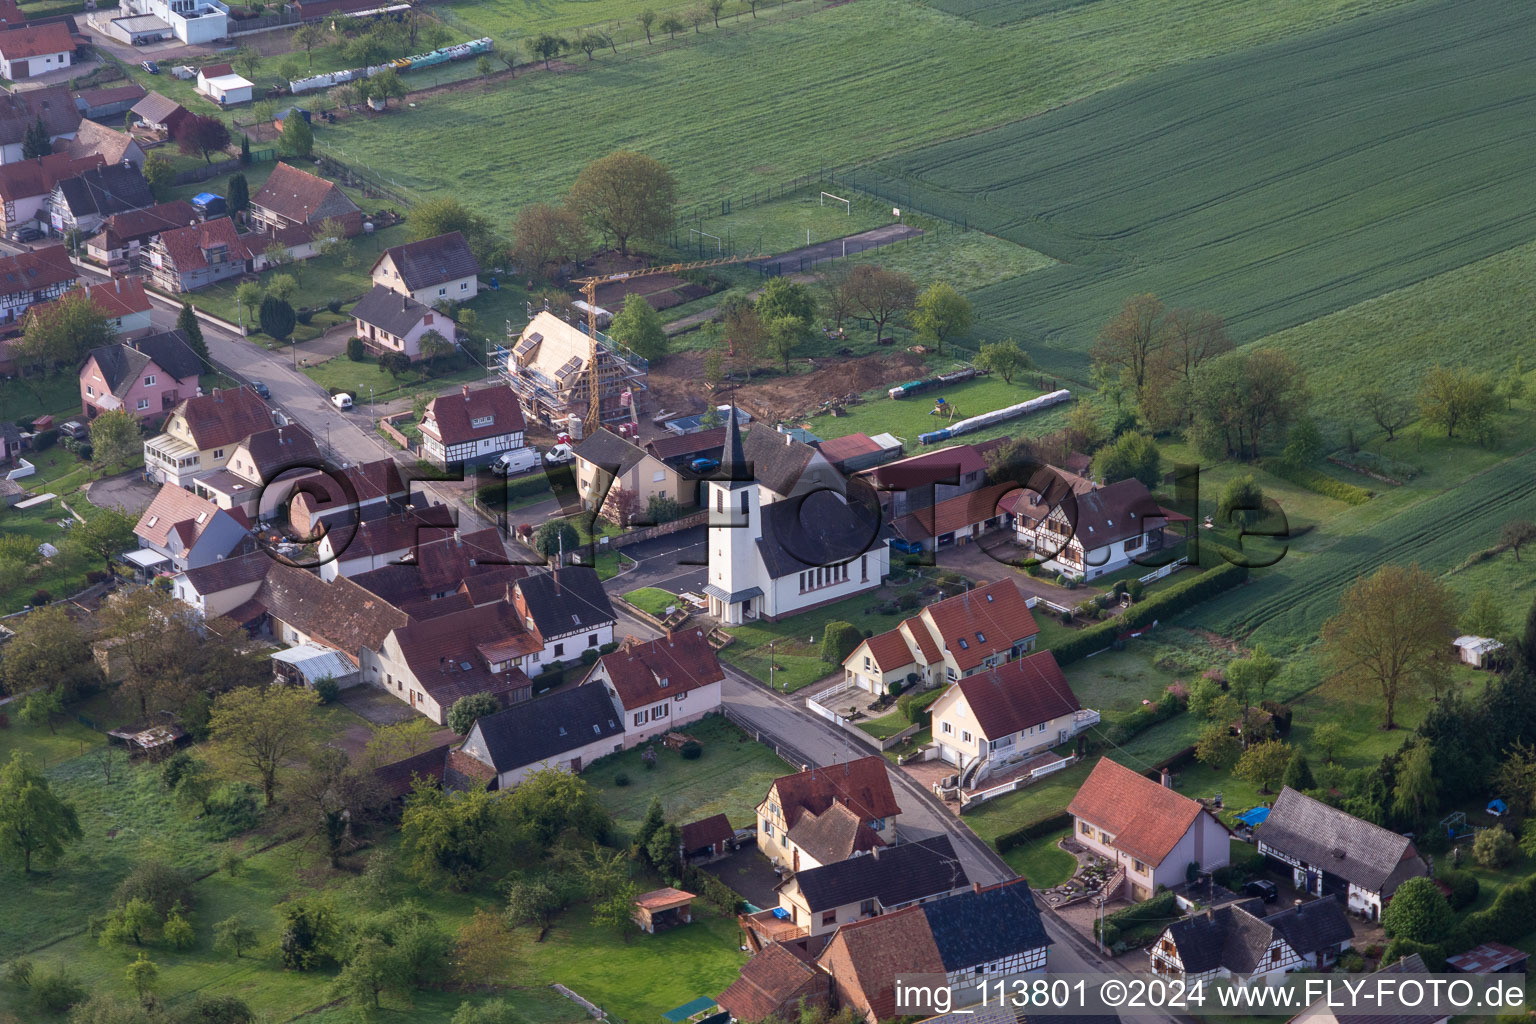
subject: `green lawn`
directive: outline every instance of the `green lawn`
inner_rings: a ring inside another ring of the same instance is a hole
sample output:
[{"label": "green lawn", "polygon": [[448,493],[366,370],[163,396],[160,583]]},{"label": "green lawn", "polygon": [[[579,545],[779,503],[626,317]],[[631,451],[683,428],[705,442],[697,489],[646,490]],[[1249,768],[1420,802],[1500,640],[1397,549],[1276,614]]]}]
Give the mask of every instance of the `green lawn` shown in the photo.
[{"label": "green lawn", "polygon": [[848,262],[873,264],[911,275],[922,287],[937,281],[948,282],[963,292],[970,293],[1050,267],[1055,261],[1047,256],[1006,239],[979,231],[959,231],[951,227],[940,227],[930,233],[848,257]]},{"label": "green lawn", "polygon": [[659,618],[664,616],[668,606],[675,606],[679,604],[679,598],[673,593],[657,588],[645,587],[622,594],[623,599],[637,608]]},{"label": "green lawn", "polygon": [[[96,562],[75,564],[63,553],[46,560],[41,559],[29,566],[23,578],[0,589],[0,615],[15,612],[30,604],[35,593],[42,590],[57,600],[76,594],[87,586],[86,572],[102,567]],[[0,530],[7,535],[23,535],[40,545],[47,542],[61,548],[67,533],[57,525],[63,520],[73,518],[60,507],[62,501],[56,499],[23,511],[12,508],[0,509]],[[82,495],[76,495],[70,506],[87,507]]]},{"label": "green lawn", "polygon": [[10,377],[0,380],[0,418],[16,421],[33,419],[44,414],[53,415],[58,423],[79,415],[81,411],[80,389],[77,375],[66,370],[47,374],[22,377]]},{"label": "green lawn", "polygon": [[[909,453],[920,453],[919,434],[938,430],[953,422],[1031,399],[1042,394],[1039,375],[1030,373],[1010,384],[995,376],[977,378],[945,388],[902,399],[890,399],[886,390],[911,378],[893,379],[884,388],[865,393],[863,404],[846,407],[842,416],[820,415],[807,419],[808,428],[824,438],[853,433],[877,434],[888,431],[905,442]],[[1065,404],[962,436],[969,443],[1004,435],[1037,435],[1062,428],[1072,404]],[[951,418],[933,414],[939,396],[958,412]],[[953,370],[955,361],[942,358],[935,359],[929,371],[935,373]]]},{"label": "green lawn", "polygon": [[781,253],[806,245],[808,231],[811,244],[822,242],[893,223],[890,204],[866,195],[849,192],[849,205],[821,198],[821,190],[842,196],[833,184],[820,182],[778,198],[760,202],[739,201],[728,206],[725,200],[698,203],[680,210],[674,244],[687,258],[709,258],[716,251],[717,241],[690,233],[690,229],[718,236],[726,252]]},{"label": "green lawn", "polygon": [[1039,838],[1011,850],[1003,856],[1012,868],[1026,879],[1032,888],[1039,889],[1058,885],[1070,878],[1076,870],[1076,859],[1056,845],[1058,840],[1070,836],[1071,829],[1067,828],[1054,835]]},{"label": "green lawn", "polygon": [[468,360],[459,360],[459,368],[445,371],[438,375],[425,377],[415,369],[397,378],[385,372],[372,360],[353,362],[343,353],[325,362],[303,368],[303,372],[322,387],[332,392],[343,391],[352,394],[357,407],[366,408],[370,400],[381,402],[425,394],[434,395],[457,388],[461,384],[476,384],[487,379],[484,368]]},{"label": "green lawn", "polygon": [[872,719],[862,719],[855,722],[856,727],[879,740],[883,740],[898,733],[907,728],[912,724],[898,709]]},{"label": "green lawn", "polygon": [[[750,827],[755,819],[754,808],[764,797],[772,780],[795,770],[764,745],[757,742],[720,716],[711,716],[682,730],[698,739],[704,750],[698,761],[685,761],[680,754],[657,745],[656,767],[647,771],[641,760],[642,746],[603,759],[586,769],[583,778],[592,786],[620,829],[631,833],[639,827],[653,798],[660,798],[667,819],[680,825],[719,813],[725,813],[736,828]],[[628,776],[629,784],[621,787],[614,781],[621,775]]]},{"label": "green lawn", "polygon": [[[635,19],[642,11],[652,10],[658,14],[658,21],[673,13],[686,22],[687,6],[674,0],[652,3],[641,0],[517,0],[499,3],[488,0],[453,0],[435,10],[447,23],[490,36],[503,43],[547,31],[556,32],[582,27],[594,27],[610,33],[622,49],[627,44],[644,45],[644,31]],[[743,0],[727,0],[720,19],[750,18],[749,7]],[[784,16],[782,0],[777,4],[762,3],[756,15],[761,20]],[[817,0],[799,0],[789,5],[788,13],[798,14],[808,7],[818,6]],[[667,36],[653,26],[654,46],[667,41]],[[693,32],[690,28],[679,34],[678,43],[690,42]],[[565,59],[585,61],[585,55],[578,51]],[[564,37],[573,39],[578,33],[566,31]],[[444,8],[450,13],[445,17],[440,13]],[[521,59],[529,59],[525,48]]]}]

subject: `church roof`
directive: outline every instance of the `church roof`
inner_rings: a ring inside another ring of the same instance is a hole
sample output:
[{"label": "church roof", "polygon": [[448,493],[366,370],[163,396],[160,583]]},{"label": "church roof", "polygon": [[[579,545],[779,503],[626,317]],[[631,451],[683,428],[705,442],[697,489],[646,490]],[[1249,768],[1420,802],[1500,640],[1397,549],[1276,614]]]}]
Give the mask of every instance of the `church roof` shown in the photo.
[{"label": "church roof", "polygon": [[726,438],[718,477],[733,483],[752,480],[751,471],[744,454],[736,409],[733,403],[727,417]]}]

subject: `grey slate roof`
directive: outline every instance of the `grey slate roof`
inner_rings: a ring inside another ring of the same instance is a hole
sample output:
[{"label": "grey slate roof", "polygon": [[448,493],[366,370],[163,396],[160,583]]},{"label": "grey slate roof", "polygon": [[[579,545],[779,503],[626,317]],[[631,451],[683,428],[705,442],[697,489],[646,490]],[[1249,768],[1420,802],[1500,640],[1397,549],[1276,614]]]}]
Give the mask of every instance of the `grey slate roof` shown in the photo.
[{"label": "grey slate roof", "polygon": [[806,468],[817,453],[816,449],[785,434],[760,424],[748,433],[743,450],[746,464],[750,467],[753,479],[780,495],[787,495],[793,490]]},{"label": "grey slate roof", "polygon": [[94,359],[110,392],[118,398],[123,398],[151,361],[148,355],[125,344],[116,344],[93,349],[88,354],[88,359]]},{"label": "grey slate roof", "polygon": [[1258,841],[1307,864],[1335,875],[1366,890],[1388,896],[1407,878],[1427,875],[1427,868],[1409,839],[1285,787],[1258,832]]},{"label": "grey slate roof", "polygon": [[1288,908],[1265,918],[1265,923],[1271,926],[1298,953],[1305,955],[1333,947],[1351,938],[1353,933],[1343,907],[1336,898],[1326,897]]},{"label": "grey slate roof", "polygon": [[[812,491],[802,499],[776,501],[761,508],[762,534],[756,544],[771,579],[779,579],[808,569],[841,563],[873,549],[889,532],[878,510],[863,504],[846,502],[832,491]],[[850,576],[858,572],[858,566],[850,568]]]},{"label": "grey slate roof", "polygon": [[588,435],[575,450],[575,454],[581,459],[598,467],[605,472],[625,473],[645,457],[646,452],[610,430],[600,429]]},{"label": "grey slate roof", "polygon": [[722,479],[734,482],[744,482],[753,480],[752,468],[746,459],[740,430],[740,421],[733,403],[727,415],[725,440],[723,445],[722,458],[718,476]]},{"label": "grey slate roof", "polygon": [[600,686],[575,686],[566,688],[479,719],[476,723],[497,772],[505,772],[549,759],[592,742],[622,733],[622,726],[605,688]]},{"label": "grey slate roof", "polygon": [[389,248],[379,258],[374,267],[387,256],[391,258],[406,287],[412,291],[449,281],[478,274],[479,266],[461,232],[455,231],[445,234]]},{"label": "grey slate roof", "polygon": [[143,337],[130,343],[136,349],[146,354],[163,370],[180,380],[195,380],[202,370],[202,361],[181,331],[175,329]]},{"label": "grey slate roof", "polygon": [[1045,933],[1028,884],[1021,878],[986,889],[962,893],[921,905],[934,940],[947,971],[993,962],[1018,953],[1048,946],[1052,941]]},{"label": "grey slate roof", "polygon": [[877,898],[883,907],[890,908],[968,885],[969,880],[947,836],[940,835],[922,841],[905,843],[889,848],[877,848],[873,853],[799,872],[793,877],[812,912]]},{"label": "grey slate roof", "polygon": [[515,585],[523,597],[539,634],[546,639],[615,622],[616,617],[612,605],[594,569],[585,567],[568,566],[561,569],[558,575],[548,572],[534,574],[518,581]]},{"label": "grey slate roof", "polygon": [[1251,973],[1260,967],[1272,942],[1278,937],[1299,954],[1305,956],[1332,948],[1351,938],[1352,931],[1342,906],[1331,896],[1294,907],[1290,907],[1267,918],[1262,916],[1263,901],[1248,901],[1230,904],[1176,921],[1168,930],[1186,972],[1199,973],[1224,968],[1233,973]]},{"label": "grey slate roof", "polygon": [[104,216],[155,206],[154,197],[145,178],[137,167],[114,164],[87,171],[76,177],[60,181],[57,186],[71,213],[78,218],[83,215],[98,214]]},{"label": "grey slate roof", "polygon": [[406,335],[418,325],[426,314],[433,312],[430,308],[408,297],[376,284],[352,309],[351,315],[355,318],[398,337]]}]

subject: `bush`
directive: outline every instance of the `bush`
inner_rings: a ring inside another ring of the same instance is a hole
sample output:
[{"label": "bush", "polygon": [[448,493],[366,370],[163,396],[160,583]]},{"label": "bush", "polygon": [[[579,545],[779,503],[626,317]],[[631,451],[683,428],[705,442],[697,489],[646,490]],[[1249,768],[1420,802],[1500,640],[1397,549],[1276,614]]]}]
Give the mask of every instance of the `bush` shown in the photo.
[{"label": "bush", "polygon": [[923,721],[930,707],[942,694],[942,690],[937,689],[921,693],[905,693],[897,700],[897,708],[909,723],[916,724]]},{"label": "bush", "polygon": [[1495,825],[1478,833],[1473,842],[1473,858],[1481,866],[1491,868],[1502,868],[1513,862],[1518,854],[1518,847],[1514,836],[1501,825]]},{"label": "bush", "polygon": [[52,600],[52,595],[46,590],[40,589],[33,592],[30,599],[29,603],[35,606],[41,606],[49,604]]},{"label": "bush", "polygon": [[1267,459],[1262,464],[1264,469],[1273,475],[1316,493],[1353,505],[1363,504],[1373,496],[1371,491],[1336,479],[1318,470],[1288,464],[1281,459]]},{"label": "bush", "polygon": [[605,655],[619,649],[620,641],[613,641],[603,645],[598,648],[600,655]]},{"label": "bush", "polygon": [[333,298],[327,301],[326,306],[327,310],[333,314],[339,314],[343,304],[341,299],[337,298]]},{"label": "bush", "polygon": [[314,315],[314,311],[309,309],[304,309],[296,312],[296,319],[299,324],[307,325],[311,323]]},{"label": "bush", "polygon": [[4,983],[12,988],[25,989],[31,985],[34,969],[32,961],[24,957],[20,957],[7,962],[4,971]]},{"label": "bush", "polygon": [[1454,916],[1451,907],[1434,882],[1428,878],[1416,877],[1407,880],[1400,885],[1382,913],[1381,921],[1387,936],[1426,942],[1445,936],[1453,924]]},{"label": "bush", "polygon": [[680,748],[680,753],[683,760],[697,760],[701,757],[703,748],[701,744],[694,740],[687,740]]},{"label": "bush", "polygon": [[887,685],[887,694],[893,697],[898,697],[902,694],[904,687],[904,683],[900,680],[894,680]]},{"label": "bush", "polygon": [[1395,963],[1405,957],[1416,953],[1420,955],[1431,972],[1440,972],[1444,970],[1445,950],[1443,946],[1400,937],[1392,940],[1383,951],[1381,962],[1384,965]]},{"label": "bush", "polygon": [[37,451],[43,451],[52,447],[57,441],[59,436],[59,432],[57,428],[50,428],[50,429],[39,432],[33,437],[33,448]]},{"label": "bush", "polygon": [[594,648],[589,648],[582,651],[579,659],[581,664],[588,666],[595,664],[599,657],[598,651]]},{"label": "bush", "polygon": [[1247,576],[1247,568],[1227,563],[1219,567],[1189,577],[1137,603],[1113,620],[1083,631],[1052,649],[1058,664],[1068,664],[1108,647],[1120,633],[1156,620],[1166,621],[1175,615],[1241,583]]},{"label": "bush", "polygon": [[111,578],[109,573],[104,570],[91,570],[86,573],[86,580],[88,584],[94,585],[106,582]]},{"label": "bush", "polygon": [[339,698],[340,690],[339,685],[334,678],[328,676],[315,680],[314,691],[322,704],[332,704]]},{"label": "bush", "polygon": [[913,591],[907,591],[900,595],[897,600],[898,607],[902,610],[911,610],[918,606],[920,599],[918,594]]},{"label": "bush", "polygon": [[258,791],[248,783],[235,782],[224,784],[215,789],[208,799],[206,824],[217,838],[226,838],[247,831],[259,824],[261,813]]},{"label": "bush", "polygon": [[820,654],[822,661],[830,663],[840,663],[849,656],[862,640],[862,635],[852,624],[845,621],[835,620],[826,624],[821,643]]},{"label": "bush", "polygon": [[629,785],[631,781],[629,776],[621,771],[614,778],[614,785],[617,787],[625,787]]},{"label": "bush", "polygon": [[165,789],[174,791],[195,762],[191,754],[181,749],[168,758],[162,765],[160,771],[161,782]]},{"label": "bush", "polygon": [[1140,601],[1145,589],[1145,585],[1138,579],[1127,580],[1125,592],[1130,596],[1133,603]]},{"label": "bush", "polygon": [[[1173,920],[1180,916],[1173,892],[1165,890],[1156,894],[1150,899],[1126,908],[1105,919],[1103,941],[1112,945],[1117,941],[1123,941],[1128,945],[1139,945],[1160,933]],[[1110,928],[1114,929],[1114,939],[1107,934]],[[1095,922],[1095,929],[1099,930],[1099,922]]]},{"label": "bush", "polygon": [[86,997],[86,991],[65,968],[47,968],[33,975],[31,985],[32,996],[38,1007],[49,1013],[60,1014]]},{"label": "bush", "polygon": [[1476,901],[1480,891],[1480,883],[1474,875],[1465,871],[1450,870],[1439,873],[1438,879],[1450,888],[1448,899],[1453,910],[1461,911]]},{"label": "bush", "polygon": [[1181,713],[1185,709],[1185,704],[1172,695],[1167,695],[1153,704],[1144,705],[1113,723],[1105,730],[1105,741],[1115,745],[1121,745],[1142,732]]},{"label": "bush", "polygon": [[133,899],[141,899],[148,903],[158,917],[165,917],[178,902],[184,909],[190,909],[194,902],[193,877],[190,871],[155,860],[147,860],[137,863],[119,885],[114,894],[113,905],[120,908]]},{"label": "bush", "polygon": [[367,353],[364,339],[354,336],[348,339],[346,349],[346,353],[349,360],[355,362],[362,362],[366,360]]}]

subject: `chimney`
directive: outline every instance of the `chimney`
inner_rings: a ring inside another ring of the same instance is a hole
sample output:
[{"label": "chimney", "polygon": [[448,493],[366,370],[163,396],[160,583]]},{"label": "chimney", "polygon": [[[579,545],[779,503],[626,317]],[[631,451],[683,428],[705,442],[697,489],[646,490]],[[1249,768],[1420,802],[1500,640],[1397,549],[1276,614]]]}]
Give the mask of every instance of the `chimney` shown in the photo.
[{"label": "chimney", "polygon": [[1160,779],[1160,783],[1164,788],[1173,789],[1172,777],[1170,771],[1166,767],[1161,770]]},{"label": "chimney", "polygon": [[401,298],[402,302],[401,305],[402,311],[406,311],[408,308],[409,296],[402,294]]},{"label": "chimney", "polygon": [[972,881],[972,889],[973,893],[979,894],[982,890],[982,884],[978,881]]}]

